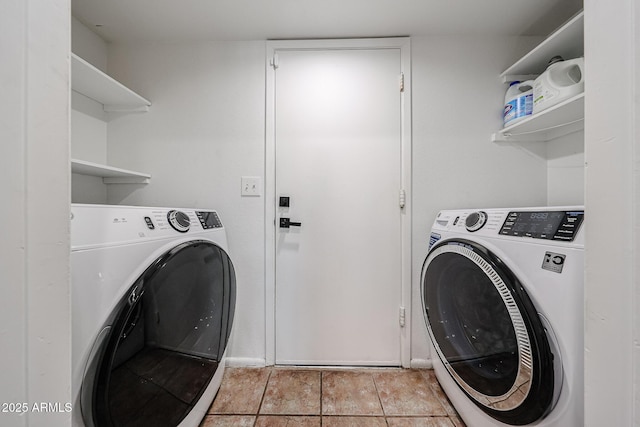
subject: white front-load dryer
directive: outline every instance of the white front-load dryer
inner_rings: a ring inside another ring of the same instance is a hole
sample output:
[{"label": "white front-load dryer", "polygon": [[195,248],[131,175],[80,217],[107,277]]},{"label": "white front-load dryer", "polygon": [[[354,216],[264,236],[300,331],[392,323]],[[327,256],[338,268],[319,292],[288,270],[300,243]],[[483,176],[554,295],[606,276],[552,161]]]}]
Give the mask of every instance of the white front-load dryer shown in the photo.
[{"label": "white front-load dryer", "polygon": [[168,426],[197,427],[217,393],[223,375],[225,350],[231,333],[236,297],[235,271],[228,253],[226,232],[215,210],[183,209],[72,204],[71,210],[72,344],[72,364],[73,426]]},{"label": "white front-load dryer", "polygon": [[584,240],[581,226],[584,218],[584,207],[485,209],[443,211],[438,214],[431,231],[430,248],[422,269],[421,288],[425,319],[434,351],[433,364],[436,375],[455,408],[469,427],[502,427],[518,425],[546,427],[583,427],[583,300]]}]

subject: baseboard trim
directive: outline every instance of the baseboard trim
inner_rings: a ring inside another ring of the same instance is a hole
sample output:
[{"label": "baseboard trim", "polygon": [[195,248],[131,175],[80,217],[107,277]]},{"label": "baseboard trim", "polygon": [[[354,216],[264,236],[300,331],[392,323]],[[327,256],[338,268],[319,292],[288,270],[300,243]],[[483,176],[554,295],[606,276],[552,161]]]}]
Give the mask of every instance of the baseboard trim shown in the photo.
[{"label": "baseboard trim", "polygon": [[265,367],[266,365],[265,359],[257,358],[230,357],[226,357],[226,367],[253,367],[257,368],[261,367]]},{"label": "baseboard trim", "polygon": [[433,364],[431,359],[412,359],[410,363],[410,367],[414,369],[433,369]]},{"label": "baseboard trim", "polygon": [[[258,368],[267,366],[265,359],[259,358],[231,357],[226,357],[226,367],[253,367]],[[412,359],[410,362],[410,368],[417,369],[433,369],[433,364],[431,359]]]}]

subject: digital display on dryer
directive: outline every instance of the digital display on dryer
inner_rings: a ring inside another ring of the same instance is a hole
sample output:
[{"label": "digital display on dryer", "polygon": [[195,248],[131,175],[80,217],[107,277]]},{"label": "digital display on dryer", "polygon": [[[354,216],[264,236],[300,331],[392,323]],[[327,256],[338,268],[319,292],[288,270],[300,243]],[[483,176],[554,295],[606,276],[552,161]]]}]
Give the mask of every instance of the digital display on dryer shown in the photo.
[{"label": "digital display on dryer", "polygon": [[221,228],[222,224],[216,212],[212,211],[196,211],[196,215],[198,218],[203,228],[204,229]]},{"label": "digital display on dryer", "polygon": [[537,211],[535,212],[510,212],[501,229],[500,234],[505,235],[552,240],[571,241],[573,240],[582,222],[584,215],[584,211]]}]

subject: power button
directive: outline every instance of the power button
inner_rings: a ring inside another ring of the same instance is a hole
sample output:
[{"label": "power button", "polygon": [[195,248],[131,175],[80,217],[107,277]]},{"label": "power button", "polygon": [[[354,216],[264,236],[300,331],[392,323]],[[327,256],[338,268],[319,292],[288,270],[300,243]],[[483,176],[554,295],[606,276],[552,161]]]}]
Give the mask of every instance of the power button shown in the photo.
[{"label": "power button", "polygon": [[144,217],[145,222],[148,228],[151,230],[155,229],[155,227],[150,217],[146,216],[147,217]]}]

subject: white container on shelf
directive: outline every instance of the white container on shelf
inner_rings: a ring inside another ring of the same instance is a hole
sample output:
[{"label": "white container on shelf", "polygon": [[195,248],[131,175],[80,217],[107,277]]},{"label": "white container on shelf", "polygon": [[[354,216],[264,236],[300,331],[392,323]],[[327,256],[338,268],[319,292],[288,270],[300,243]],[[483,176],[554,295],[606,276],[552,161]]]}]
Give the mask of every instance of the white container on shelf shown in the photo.
[{"label": "white container on shelf", "polygon": [[503,123],[505,127],[522,120],[533,113],[533,80],[529,80],[522,82],[516,81],[511,83],[509,88],[506,93],[505,98],[505,103],[503,113]]},{"label": "white container on shelf", "polygon": [[554,57],[545,72],[535,79],[533,86],[533,113],[535,114],[561,102],[577,95],[584,91],[584,57],[568,60],[559,60],[553,63]]}]

